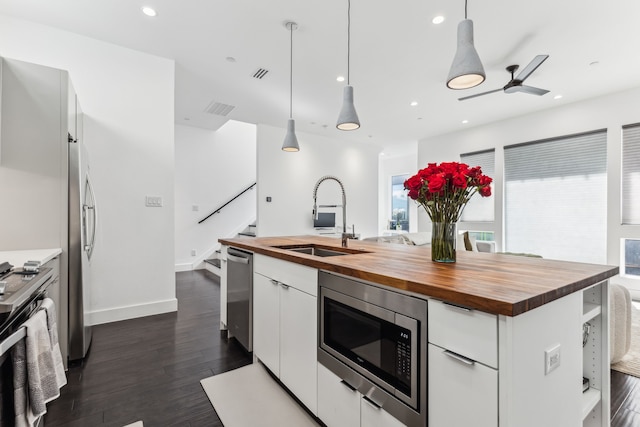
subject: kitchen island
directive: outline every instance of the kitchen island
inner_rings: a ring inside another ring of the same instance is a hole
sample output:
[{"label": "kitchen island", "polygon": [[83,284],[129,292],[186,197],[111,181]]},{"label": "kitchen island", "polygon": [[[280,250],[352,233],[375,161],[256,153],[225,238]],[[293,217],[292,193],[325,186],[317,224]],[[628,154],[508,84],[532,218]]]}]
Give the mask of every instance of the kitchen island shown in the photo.
[{"label": "kitchen island", "polygon": [[[297,322],[306,324],[307,349],[293,359],[307,359],[317,352],[318,308],[317,275],[320,270],[428,301],[428,367],[421,372],[422,383],[428,383],[426,424],[432,427],[479,426],[609,426],[608,279],[618,273],[618,267],[557,261],[509,255],[459,251],[457,264],[432,263],[429,248],[350,240],[347,248],[340,248],[340,240],[315,236],[249,238],[221,239],[222,244],[254,253],[254,353],[268,367],[272,370],[289,365],[286,338],[290,331],[282,330],[283,319],[292,314],[282,308],[283,300],[273,300],[270,306],[264,305],[263,278],[295,287],[290,281],[310,282],[299,288],[307,302],[292,304],[299,310]],[[327,405],[327,399],[336,399],[340,389],[333,390],[323,366],[315,358],[292,376],[299,377],[306,371],[305,385],[299,394],[287,376],[276,375],[308,408],[328,425],[343,415],[335,412],[344,398]],[[271,355],[263,349],[268,343],[263,315],[281,309],[270,328],[280,327],[278,355]],[[310,247],[328,251],[349,252],[339,256],[319,256],[295,250]],[[589,379],[589,389],[583,393],[582,377]],[[442,354],[460,356],[457,361]],[[358,425],[364,425],[365,409]],[[584,324],[589,333],[583,336]]]}]

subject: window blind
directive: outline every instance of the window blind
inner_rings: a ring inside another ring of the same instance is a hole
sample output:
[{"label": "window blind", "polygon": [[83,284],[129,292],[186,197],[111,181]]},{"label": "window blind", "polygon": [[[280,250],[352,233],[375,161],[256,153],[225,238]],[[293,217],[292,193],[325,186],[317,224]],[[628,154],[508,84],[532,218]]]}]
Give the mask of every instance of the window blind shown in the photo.
[{"label": "window blind", "polygon": [[[477,193],[469,201],[462,214],[461,221],[488,222],[494,221],[495,216],[494,211],[494,196],[488,197],[482,197]],[[495,171],[495,149],[478,152],[461,154],[461,162],[465,163],[472,167],[480,166],[484,174],[494,179]],[[494,194],[494,185],[492,182],[491,186],[492,190],[492,194]]]},{"label": "window blind", "polygon": [[548,258],[582,262],[606,263],[606,225],[607,203],[606,168],[606,129],[593,132],[510,146],[505,147],[505,250],[509,252],[536,254]]},{"label": "window blind", "polygon": [[623,126],[622,148],[622,224],[640,224],[640,124]]}]

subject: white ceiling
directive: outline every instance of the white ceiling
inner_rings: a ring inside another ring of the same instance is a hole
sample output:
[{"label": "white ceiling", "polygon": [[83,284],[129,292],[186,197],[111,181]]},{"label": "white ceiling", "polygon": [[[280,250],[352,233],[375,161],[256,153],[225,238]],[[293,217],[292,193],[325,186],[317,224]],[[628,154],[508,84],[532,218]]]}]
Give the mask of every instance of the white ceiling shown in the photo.
[{"label": "white ceiling", "polygon": [[[167,58],[176,60],[175,123],[215,129],[228,119],[285,127],[289,112],[289,33],[283,24],[291,19],[300,26],[293,34],[293,113],[298,131],[375,144],[393,150],[420,139],[630,88],[640,86],[640,57],[638,53],[640,2],[636,0],[495,0],[489,1],[469,0],[468,12],[475,25],[475,44],[488,76],[485,82],[476,88],[457,92],[446,88],[445,81],[456,48],[456,26],[464,16],[464,0],[351,0],[351,80],[355,93],[355,103],[362,125],[358,131],[344,132],[334,129],[345,83],[336,82],[337,75],[347,75],[347,0],[0,0],[0,13],[33,21]],[[550,54],[549,58],[525,83],[550,90],[546,96],[496,93],[462,102],[456,98],[502,87],[510,78],[504,68],[511,64],[525,65],[538,54]],[[212,101],[235,106],[226,118],[204,112]],[[154,19],[141,14],[141,6],[153,6],[159,14]],[[251,76],[261,67],[270,71],[261,81]],[[438,26],[430,21],[438,14],[447,18]],[[299,138],[303,150],[305,139]]]}]

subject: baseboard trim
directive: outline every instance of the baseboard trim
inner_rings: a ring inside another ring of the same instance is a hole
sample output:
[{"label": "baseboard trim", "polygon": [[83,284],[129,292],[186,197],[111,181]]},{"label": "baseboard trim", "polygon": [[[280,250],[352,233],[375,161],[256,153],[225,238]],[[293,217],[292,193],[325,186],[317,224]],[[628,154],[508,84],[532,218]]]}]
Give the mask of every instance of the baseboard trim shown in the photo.
[{"label": "baseboard trim", "polygon": [[87,319],[90,325],[96,325],[137,318],[177,311],[178,307],[178,302],[176,298],[167,300],[110,309],[95,311],[87,314]]}]

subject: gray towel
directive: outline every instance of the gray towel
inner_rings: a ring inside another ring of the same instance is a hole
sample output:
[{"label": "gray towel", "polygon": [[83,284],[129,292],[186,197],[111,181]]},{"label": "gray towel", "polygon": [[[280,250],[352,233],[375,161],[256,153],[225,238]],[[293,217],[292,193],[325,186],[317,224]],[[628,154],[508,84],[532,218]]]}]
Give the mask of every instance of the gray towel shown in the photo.
[{"label": "gray towel", "polygon": [[41,416],[46,413],[46,403],[58,397],[60,393],[53,354],[51,347],[51,340],[47,326],[47,314],[45,310],[39,310],[22,325],[26,328],[26,338],[15,345],[12,352],[12,357],[14,372],[14,401],[16,421],[16,427],[31,426]]},{"label": "gray towel", "polygon": [[59,389],[67,383],[64,366],[58,340],[56,313],[56,309],[54,301],[49,298],[44,298],[40,308],[45,310],[47,314],[47,324],[48,332],[50,337],[52,354],[53,358],[57,384]]}]

